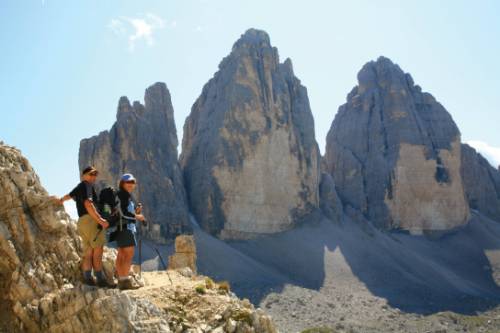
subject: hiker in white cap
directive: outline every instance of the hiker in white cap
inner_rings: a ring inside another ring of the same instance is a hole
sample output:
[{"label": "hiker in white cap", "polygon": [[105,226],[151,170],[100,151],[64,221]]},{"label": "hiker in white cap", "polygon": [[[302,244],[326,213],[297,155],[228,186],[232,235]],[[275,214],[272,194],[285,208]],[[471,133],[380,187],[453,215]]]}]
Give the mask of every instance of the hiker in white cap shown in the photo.
[{"label": "hiker in white cap", "polygon": [[114,237],[117,243],[118,251],[116,262],[116,269],[118,276],[118,287],[121,289],[136,289],[139,287],[134,285],[129,277],[129,272],[137,243],[136,238],[137,229],[136,224],[137,221],[144,222],[145,218],[141,213],[141,207],[136,205],[134,200],[131,194],[134,190],[137,184],[135,177],[128,172],[121,177],[119,185],[118,197],[120,201],[121,210],[122,214],[122,218]]}]

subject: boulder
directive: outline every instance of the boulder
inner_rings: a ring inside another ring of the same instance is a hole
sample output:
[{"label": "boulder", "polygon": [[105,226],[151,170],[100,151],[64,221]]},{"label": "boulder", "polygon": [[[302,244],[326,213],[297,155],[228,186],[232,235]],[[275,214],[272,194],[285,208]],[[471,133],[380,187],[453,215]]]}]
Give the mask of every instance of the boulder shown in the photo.
[{"label": "boulder", "polygon": [[500,171],[489,164],[485,158],[473,148],[466,144],[462,144],[462,156],[461,173],[468,202],[471,208],[479,211],[490,218],[500,222]]},{"label": "boulder", "polygon": [[194,236],[190,235],[181,235],[176,237],[175,242],[175,253],[169,257],[168,262],[168,269],[178,269],[189,268],[192,272],[196,274],[197,270],[196,261],[196,248]]},{"label": "boulder", "polygon": [[414,84],[412,77],[387,58],[381,57],[376,61],[368,62],[358,74],[358,85],[347,95],[347,103],[339,108],[328,134],[325,157],[326,169],[333,177],[339,196],[344,204],[358,210],[378,227],[385,229],[401,229],[416,233],[447,230],[464,225],[470,218],[460,171],[461,163],[461,144],[460,133],[450,114],[433,96],[422,91],[420,87]]},{"label": "boulder", "polygon": [[184,134],[180,161],[183,172],[190,208],[196,219],[203,229],[224,239],[244,239],[291,229],[319,207],[319,151],[314,136],[314,122],[310,108],[306,89],[294,75],[290,59],[280,64],[277,49],[271,46],[269,36],[263,31],[250,29],[235,43],[230,54],[221,61],[218,71],[203,88],[201,95],[194,104],[184,126]]},{"label": "boulder", "polygon": [[121,97],[118,104],[117,119],[110,131],[105,131],[96,136],[80,141],[79,164],[81,170],[89,165],[95,166],[100,172],[98,180],[98,187],[110,186],[117,187],[119,177],[124,173],[132,173],[139,180],[135,195],[136,199],[144,204],[144,213],[149,222],[147,233],[150,239],[161,242],[191,229],[189,219],[187,202],[180,168],[177,160],[178,156],[177,149],[178,143],[171,99],[169,91],[164,83],[156,83],[145,90],[144,105],[136,101],[131,105],[127,97]]}]

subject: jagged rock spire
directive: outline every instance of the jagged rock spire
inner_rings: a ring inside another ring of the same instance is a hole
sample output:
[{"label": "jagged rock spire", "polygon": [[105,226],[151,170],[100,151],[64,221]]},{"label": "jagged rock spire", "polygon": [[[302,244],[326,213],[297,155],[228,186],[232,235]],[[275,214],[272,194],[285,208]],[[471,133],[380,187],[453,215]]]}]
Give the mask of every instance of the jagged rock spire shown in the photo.
[{"label": "jagged rock spire", "polygon": [[121,97],[118,104],[117,115],[117,120],[110,131],[105,131],[96,136],[80,141],[79,164],[81,169],[88,165],[94,165],[100,172],[99,182],[100,186],[109,185],[116,187],[120,175],[126,172],[133,173],[138,180],[137,199],[143,203],[146,216],[150,222],[148,233],[151,238],[161,241],[167,238],[172,238],[182,231],[190,230],[190,226],[187,203],[180,169],[177,161],[178,155],[177,150],[178,142],[170,94],[165,83],[158,82],[147,88],[145,94],[144,105],[137,101],[131,104],[127,97]]},{"label": "jagged rock spire", "polygon": [[204,87],[201,95],[194,104],[185,124],[181,160],[190,206],[196,218],[204,229],[224,238],[243,238],[290,229],[318,207],[319,153],[314,136],[314,125],[306,90],[294,75],[290,59],[280,65],[277,49],[271,46],[269,36],[262,30],[250,29],[235,43],[230,54],[221,61],[218,71]]}]

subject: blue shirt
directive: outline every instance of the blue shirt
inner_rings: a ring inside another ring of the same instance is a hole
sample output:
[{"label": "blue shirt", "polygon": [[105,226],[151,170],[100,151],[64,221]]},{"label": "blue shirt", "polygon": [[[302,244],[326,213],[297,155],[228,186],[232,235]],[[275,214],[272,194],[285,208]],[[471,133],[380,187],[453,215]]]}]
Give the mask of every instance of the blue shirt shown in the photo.
[{"label": "blue shirt", "polygon": [[124,190],[120,189],[118,192],[118,197],[120,201],[121,210],[123,214],[123,219],[127,220],[127,229],[135,233],[136,231],[135,207],[135,204],[132,198],[131,194]]}]

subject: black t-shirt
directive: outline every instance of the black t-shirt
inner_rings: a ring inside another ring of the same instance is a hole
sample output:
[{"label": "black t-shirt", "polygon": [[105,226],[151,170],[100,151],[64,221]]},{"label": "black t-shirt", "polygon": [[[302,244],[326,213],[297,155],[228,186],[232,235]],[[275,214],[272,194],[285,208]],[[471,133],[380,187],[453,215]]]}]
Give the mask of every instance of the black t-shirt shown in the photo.
[{"label": "black t-shirt", "polygon": [[97,195],[93,186],[93,185],[85,181],[80,182],[69,194],[76,202],[78,216],[81,217],[89,213],[87,211],[84,204],[85,200],[89,200],[95,204],[97,201]]}]

